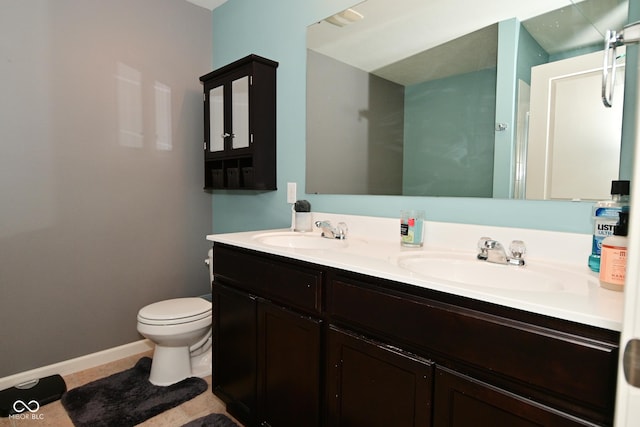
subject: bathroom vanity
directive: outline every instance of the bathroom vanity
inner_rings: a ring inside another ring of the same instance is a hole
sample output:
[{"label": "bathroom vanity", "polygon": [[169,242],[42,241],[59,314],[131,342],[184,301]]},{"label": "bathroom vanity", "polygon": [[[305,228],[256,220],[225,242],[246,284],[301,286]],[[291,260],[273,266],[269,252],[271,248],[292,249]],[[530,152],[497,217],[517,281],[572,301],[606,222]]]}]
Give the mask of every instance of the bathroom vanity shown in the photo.
[{"label": "bathroom vanity", "polygon": [[[214,243],[214,333],[213,392],[226,402],[228,411],[249,426],[465,426],[494,425],[517,426],[612,425],[613,417],[620,320],[614,312],[623,305],[621,294],[592,287],[587,272],[575,281],[588,288],[582,293],[571,287],[549,291],[549,307],[535,303],[541,296],[531,289],[480,289],[434,280],[399,267],[395,254],[400,250],[398,240],[368,240],[353,236],[351,243],[323,242],[316,248],[291,233],[248,233],[208,236]],[[403,251],[403,255],[429,254],[434,248]],[[268,241],[264,236],[290,236]]]}]

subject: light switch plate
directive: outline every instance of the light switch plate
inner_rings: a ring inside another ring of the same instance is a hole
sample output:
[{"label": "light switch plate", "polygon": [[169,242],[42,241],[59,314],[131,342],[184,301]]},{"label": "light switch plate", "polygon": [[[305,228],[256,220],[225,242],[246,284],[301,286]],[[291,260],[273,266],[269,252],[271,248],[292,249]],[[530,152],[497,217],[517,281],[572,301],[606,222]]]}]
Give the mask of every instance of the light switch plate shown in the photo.
[{"label": "light switch plate", "polygon": [[296,203],[297,197],[296,195],[297,191],[297,184],[294,182],[288,182],[287,185],[287,203],[292,204]]}]

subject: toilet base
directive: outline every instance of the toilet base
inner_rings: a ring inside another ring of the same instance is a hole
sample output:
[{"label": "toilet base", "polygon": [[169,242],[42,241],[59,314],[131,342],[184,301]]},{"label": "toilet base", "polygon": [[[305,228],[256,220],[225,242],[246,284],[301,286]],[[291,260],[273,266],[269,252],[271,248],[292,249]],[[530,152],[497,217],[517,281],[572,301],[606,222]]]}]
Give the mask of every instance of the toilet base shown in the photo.
[{"label": "toilet base", "polygon": [[159,386],[167,386],[178,382],[189,377],[205,377],[212,374],[212,351],[210,341],[207,346],[197,351],[197,355],[193,356],[189,350],[189,347],[164,347],[156,344],[152,360],[151,370],[149,380],[153,384]]},{"label": "toilet base", "polygon": [[189,347],[164,347],[156,344],[152,360],[152,364],[149,379],[152,384],[159,386],[167,386],[178,382],[191,376],[191,365]]}]

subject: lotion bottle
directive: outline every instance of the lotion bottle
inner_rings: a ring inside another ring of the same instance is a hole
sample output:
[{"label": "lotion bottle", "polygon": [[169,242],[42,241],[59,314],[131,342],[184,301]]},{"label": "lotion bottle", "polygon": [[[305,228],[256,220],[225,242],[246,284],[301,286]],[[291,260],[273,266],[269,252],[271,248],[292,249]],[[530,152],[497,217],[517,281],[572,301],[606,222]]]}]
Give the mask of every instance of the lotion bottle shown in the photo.
[{"label": "lotion bottle", "polygon": [[628,211],[621,211],[619,214],[619,223],[614,227],[613,235],[606,238],[602,241],[599,278],[601,286],[604,288],[617,291],[623,291],[625,282],[627,258],[627,249]]},{"label": "lotion bottle", "polygon": [[612,235],[614,227],[618,221],[618,215],[620,211],[629,209],[630,180],[618,180],[611,183],[611,199],[598,202],[594,205],[593,214],[593,220],[594,230],[592,238],[592,250],[588,260],[588,265],[591,270],[596,272],[600,271],[601,251],[601,246],[604,239]]}]

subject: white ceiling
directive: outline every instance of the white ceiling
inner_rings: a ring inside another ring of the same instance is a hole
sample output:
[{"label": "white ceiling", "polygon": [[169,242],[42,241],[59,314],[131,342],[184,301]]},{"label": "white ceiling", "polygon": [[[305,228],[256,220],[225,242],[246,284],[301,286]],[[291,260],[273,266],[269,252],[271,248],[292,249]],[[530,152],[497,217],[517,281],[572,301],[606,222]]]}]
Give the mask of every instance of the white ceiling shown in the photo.
[{"label": "white ceiling", "polygon": [[227,1],[228,0],[185,0],[187,1],[194,4],[207,9],[212,10],[216,8]]}]

